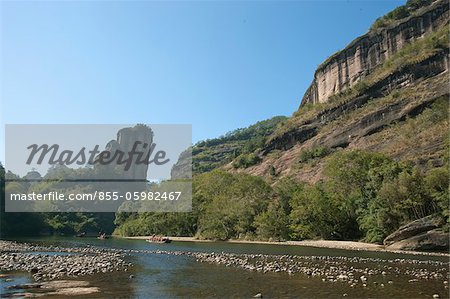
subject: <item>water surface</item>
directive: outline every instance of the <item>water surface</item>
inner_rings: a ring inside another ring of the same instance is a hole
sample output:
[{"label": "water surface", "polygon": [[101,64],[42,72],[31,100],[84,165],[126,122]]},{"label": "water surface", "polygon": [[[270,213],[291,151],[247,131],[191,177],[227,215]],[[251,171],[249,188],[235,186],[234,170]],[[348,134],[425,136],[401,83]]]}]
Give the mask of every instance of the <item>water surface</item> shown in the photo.
[{"label": "water surface", "polygon": [[[193,257],[142,253],[133,253],[127,258],[134,266],[126,272],[108,273],[82,277],[77,279],[88,280],[92,286],[100,287],[101,293],[89,296],[91,298],[162,298],[185,297],[205,298],[216,297],[243,297],[250,298],[259,292],[266,298],[376,298],[432,298],[433,294],[439,294],[441,298],[449,298],[449,293],[444,284],[444,279],[433,279],[410,282],[411,276],[388,275],[371,277],[365,288],[360,284],[354,288],[345,282],[324,282],[321,277],[311,277],[303,274],[267,273],[248,271],[236,268],[197,262]],[[384,260],[403,259],[448,261],[448,257],[412,255],[383,252],[360,251],[281,245],[255,244],[241,244],[221,242],[173,242],[169,244],[151,244],[141,240],[112,239],[100,240],[93,238],[54,237],[17,239],[17,241],[48,245],[75,246],[93,245],[100,247],[143,250],[153,250],[157,249],[187,251],[271,254],[275,255],[330,256],[360,257],[379,258]],[[390,263],[386,265],[408,270],[420,267],[433,270],[434,265],[413,265],[399,262],[394,264]],[[15,274],[13,282],[2,283],[3,293],[7,285],[22,283],[32,278],[27,274]],[[386,266],[381,262],[364,264],[369,268]]]}]

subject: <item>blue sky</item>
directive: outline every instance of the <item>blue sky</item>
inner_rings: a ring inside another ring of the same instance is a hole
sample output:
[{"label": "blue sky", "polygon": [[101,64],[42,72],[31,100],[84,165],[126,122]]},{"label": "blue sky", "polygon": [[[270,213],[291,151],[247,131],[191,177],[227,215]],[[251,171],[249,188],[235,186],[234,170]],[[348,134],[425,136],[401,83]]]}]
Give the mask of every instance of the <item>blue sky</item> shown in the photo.
[{"label": "blue sky", "polygon": [[[216,137],[236,128],[243,127],[276,115],[291,115],[298,107],[303,94],[313,78],[314,69],[326,58],[366,32],[373,20],[406,1],[58,1],[1,1],[1,74],[2,123],[86,124],[169,123],[193,124],[193,141]],[[0,147],[0,161],[4,160],[3,146]]]}]

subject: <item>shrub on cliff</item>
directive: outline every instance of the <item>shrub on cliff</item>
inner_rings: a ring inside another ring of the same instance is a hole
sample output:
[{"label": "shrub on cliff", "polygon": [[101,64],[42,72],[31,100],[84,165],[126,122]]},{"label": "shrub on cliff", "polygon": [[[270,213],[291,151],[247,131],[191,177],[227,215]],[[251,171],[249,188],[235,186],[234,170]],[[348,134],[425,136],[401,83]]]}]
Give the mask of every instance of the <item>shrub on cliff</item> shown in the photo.
[{"label": "shrub on cliff", "polygon": [[409,0],[406,2],[406,6],[411,10],[416,10],[420,8],[428,5],[432,3],[432,0]]},{"label": "shrub on cliff", "polygon": [[247,154],[242,154],[235,159],[232,164],[234,168],[247,168],[251,166],[255,165],[261,161],[261,158],[257,155],[254,153],[251,153]]},{"label": "shrub on cliff", "polygon": [[310,149],[302,150],[299,156],[299,162],[302,163],[312,160],[312,159],[324,157],[330,153],[330,149],[324,146],[321,146]]},{"label": "shrub on cliff", "polygon": [[379,28],[388,26],[393,22],[391,21],[399,20],[407,17],[412,14],[417,10],[423,7],[430,5],[432,2],[432,0],[408,0],[405,5],[400,6],[389,12],[385,15],[377,19],[371,26],[371,30],[375,30]]}]

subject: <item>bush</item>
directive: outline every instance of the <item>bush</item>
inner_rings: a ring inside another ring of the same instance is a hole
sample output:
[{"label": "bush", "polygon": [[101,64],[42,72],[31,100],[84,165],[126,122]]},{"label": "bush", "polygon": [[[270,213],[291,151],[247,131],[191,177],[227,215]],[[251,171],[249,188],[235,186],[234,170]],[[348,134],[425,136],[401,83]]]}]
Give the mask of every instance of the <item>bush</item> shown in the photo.
[{"label": "bush", "polygon": [[255,153],[252,153],[248,154],[242,154],[237,157],[233,162],[233,164],[232,164],[234,168],[247,168],[251,166],[255,165],[261,161],[261,158],[257,155]]},{"label": "bush", "polygon": [[303,163],[316,158],[320,158],[325,156],[329,154],[331,152],[330,151],[327,147],[323,146],[321,146],[314,148],[301,151],[299,158],[299,162],[302,163]]},{"label": "bush", "polygon": [[408,0],[405,5],[400,6],[396,8],[382,17],[379,18],[372,24],[371,29],[376,29],[381,27],[385,27],[390,24],[392,20],[398,20],[407,17],[412,13],[417,10],[432,3],[432,0]]},{"label": "bush", "polygon": [[450,182],[449,168],[445,166],[433,169],[432,169],[426,174],[425,179],[425,185],[430,194],[431,197],[436,204],[442,215],[446,223],[450,223],[449,218],[449,200],[450,196],[449,191],[449,180]]},{"label": "bush", "polygon": [[373,30],[384,27],[388,26],[394,20],[398,20],[407,17],[417,10],[432,3],[432,0],[408,0],[405,5],[400,6],[383,16],[379,18],[372,24],[371,29]]},{"label": "bush", "polygon": [[233,174],[221,171],[215,171],[200,176],[195,184],[193,196],[197,204],[194,209],[199,210],[198,230],[197,235],[203,238],[224,240],[232,238],[239,238],[249,233],[253,233],[257,230],[254,224],[255,217],[265,211],[272,196],[272,189],[263,179],[245,174]]},{"label": "bush", "polygon": [[388,13],[385,17],[388,19],[398,20],[406,17],[409,16],[409,12],[407,7],[404,5],[398,7],[392,11]]},{"label": "bush", "polygon": [[416,10],[420,8],[428,5],[432,3],[432,0],[409,0],[406,2],[406,6],[411,10]]},{"label": "bush", "polygon": [[[448,223],[449,174],[448,165],[430,170],[424,174],[410,165],[398,162],[382,154],[357,150],[352,151],[339,151],[332,154],[325,160],[325,179],[315,184],[300,183],[293,178],[284,178],[278,181],[273,189],[261,178],[242,173],[236,174],[217,170],[193,177],[193,202],[192,213],[148,213],[123,215],[117,216],[118,232],[124,235],[166,234],[171,235],[195,235],[201,238],[222,240],[242,238],[249,239],[274,239],[278,240],[322,238],[326,239],[357,240],[362,238],[366,241],[381,243],[386,236],[405,223],[432,214],[441,213]],[[329,151],[324,148],[317,148],[308,152],[308,157],[320,156]],[[429,111],[429,119],[435,119],[434,108]],[[437,102],[436,107],[445,107],[443,103]],[[447,157],[443,162],[448,163]]]}]

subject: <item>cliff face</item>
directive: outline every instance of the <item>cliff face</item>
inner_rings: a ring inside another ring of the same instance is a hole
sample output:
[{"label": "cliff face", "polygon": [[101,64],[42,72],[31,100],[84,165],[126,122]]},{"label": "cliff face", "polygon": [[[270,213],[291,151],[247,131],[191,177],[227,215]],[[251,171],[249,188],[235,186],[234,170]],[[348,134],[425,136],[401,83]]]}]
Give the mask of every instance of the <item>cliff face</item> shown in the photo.
[{"label": "cliff face", "polygon": [[434,2],[431,6],[422,9],[419,14],[399,21],[389,27],[376,30],[372,30],[366,34],[356,39],[343,50],[333,55],[318,67],[315,73],[313,81],[303,97],[301,105],[327,102],[330,96],[334,95],[350,87],[369,74],[375,68],[391,57],[406,45],[416,40],[433,31],[437,28],[448,23],[449,0],[442,0]]},{"label": "cliff face", "polygon": [[[260,162],[242,171],[262,177],[274,182],[283,177],[294,177],[301,181],[316,182],[324,178],[323,169],[328,155],[336,151],[344,151],[356,149],[379,152],[398,160],[407,160],[423,168],[442,165],[447,146],[449,123],[447,114],[449,98],[448,78],[449,70],[449,0],[438,0],[427,6],[416,10],[412,16],[401,20],[393,21],[387,26],[370,32],[356,39],[343,50],[335,54],[320,65],[298,111],[270,136],[257,154]],[[321,153],[319,156],[305,162],[304,157],[315,155],[310,153]]]},{"label": "cliff face", "polygon": [[[282,134],[272,136],[261,151],[264,156],[274,150],[287,150],[299,144],[309,140],[315,140],[314,145],[332,148],[349,146],[349,135],[352,139],[363,137],[379,130],[388,125],[420,110],[424,103],[444,95],[448,94],[448,86],[446,81],[449,63],[447,49],[438,52],[432,56],[420,62],[406,66],[392,73],[369,88],[361,95],[349,98],[346,102],[321,111],[314,117],[301,120],[295,127]],[[367,104],[382,99],[395,91],[399,92],[407,90],[415,90],[417,94],[406,98],[400,102],[400,98],[391,105],[387,106],[382,105],[359,122],[352,122],[348,127],[342,125],[334,129],[331,135],[320,134],[321,128],[336,121],[346,115],[350,115]],[[410,112],[403,113],[406,106]]]},{"label": "cliff face", "polygon": [[[114,156],[116,151],[120,151],[124,153],[130,153],[135,146],[135,150],[143,153],[143,157],[149,156],[150,146],[153,141],[153,131],[148,127],[144,125],[135,125],[137,126],[124,128],[118,131],[116,140],[111,140],[106,146],[105,150],[111,152],[111,157]],[[127,171],[123,171],[123,178],[127,179],[146,180],[147,178],[148,164],[139,164],[134,162]],[[136,141],[141,143],[135,145]],[[144,148],[144,143],[148,144]]]}]

